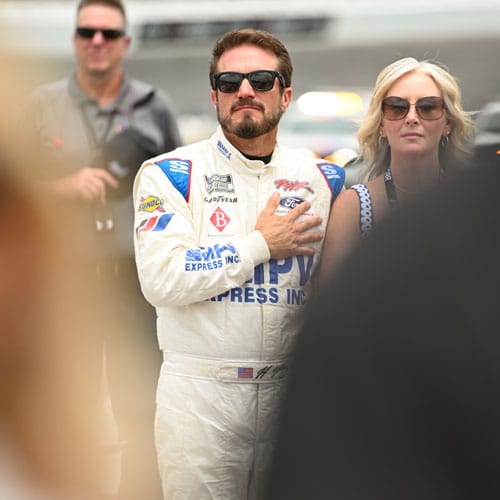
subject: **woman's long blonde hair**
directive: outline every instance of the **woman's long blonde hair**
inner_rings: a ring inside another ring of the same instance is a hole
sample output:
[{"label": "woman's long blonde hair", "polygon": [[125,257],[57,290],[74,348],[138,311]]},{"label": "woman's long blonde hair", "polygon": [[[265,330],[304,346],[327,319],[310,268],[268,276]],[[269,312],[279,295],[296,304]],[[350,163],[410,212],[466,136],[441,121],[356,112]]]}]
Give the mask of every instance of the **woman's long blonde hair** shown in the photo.
[{"label": "woman's long blonde hair", "polygon": [[390,148],[387,141],[380,141],[380,126],[382,122],[382,102],[392,85],[403,76],[412,72],[420,72],[426,74],[432,78],[440,90],[445,106],[446,114],[451,123],[451,130],[446,143],[440,146],[440,163],[446,169],[462,163],[470,155],[469,140],[474,128],[474,123],[469,112],[463,110],[461,102],[461,92],[456,79],[442,64],[435,61],[427,60],[420,61],[411,57],[407,57],[398,60],[385,67],[379,74],[376,80],[374,91],[366,114],[361,123],[358,132],[358,139],[360,146],[360,154],[365,166],[362,178],[369,180],[383,173],[390,163]]}]

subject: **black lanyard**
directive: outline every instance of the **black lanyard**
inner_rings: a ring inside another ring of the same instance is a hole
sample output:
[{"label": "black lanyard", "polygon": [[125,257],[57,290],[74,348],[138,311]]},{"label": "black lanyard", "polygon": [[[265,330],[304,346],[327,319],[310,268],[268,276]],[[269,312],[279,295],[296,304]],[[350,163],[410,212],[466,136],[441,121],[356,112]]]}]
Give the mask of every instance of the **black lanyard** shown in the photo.
[{"label": "black lanyard", "polygon": [[[396,212],[399,208],[399,201],[398,203],[396,188],[394,183],[390,166],[388,166],[384,173],[384,180],[386,193],[389,204],[390,210],[392,212]],[[439,172],[439,182],[443,181],[444,175],[444,168],[440,165]]]},{"label": "black lanyard", "polygon": [[399,203],[397,199],[397,194],[393,179],[391,170],[389,165],[384,172],[384,180],[386,193],[389,204],[390,210],[391,212],[395,212],[399,207]]}]

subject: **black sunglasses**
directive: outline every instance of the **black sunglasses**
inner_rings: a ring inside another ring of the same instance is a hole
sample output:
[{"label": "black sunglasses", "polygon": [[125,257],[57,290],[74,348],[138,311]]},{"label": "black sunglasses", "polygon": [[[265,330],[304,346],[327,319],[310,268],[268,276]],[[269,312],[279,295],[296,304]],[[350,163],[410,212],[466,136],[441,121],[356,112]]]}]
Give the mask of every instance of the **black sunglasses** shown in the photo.
[{"label": "black sunglasses", "polygon": [[79,37],[87,39],[93,39],[94,35],[99,32],[103,34],[101,35],[107,40],[115,40],[125,35],[125,33],[123,30],[113,29],[107,29],[84,27],[77,27],[76,32]]},{"label": "black sunglasses", "polygon": [[[417,115],[422,119],[427,120],[436,120],[442,117],[444,112],[444,102],[441,97],[433,96],[420,98],[414,103]],[[385,98],[382,102],[382,112],[384,117],[388,120],[399,120],[406,117],[412,104],[406,99],[393,96]]]},{"label": "black sunglasses", "polygon": [[268,91],[273,88],[275,78],[277,78],[284,89],[286,87],[285,80],[282,74],[278,72],[269,70],[257,70],[247,73],[242,73],[230,71],[217,73],[213,75],[212,88],[217,89],[224,93],[234,93],[239,89],[243,79],[247,78],[250,84],[255,91]]}]

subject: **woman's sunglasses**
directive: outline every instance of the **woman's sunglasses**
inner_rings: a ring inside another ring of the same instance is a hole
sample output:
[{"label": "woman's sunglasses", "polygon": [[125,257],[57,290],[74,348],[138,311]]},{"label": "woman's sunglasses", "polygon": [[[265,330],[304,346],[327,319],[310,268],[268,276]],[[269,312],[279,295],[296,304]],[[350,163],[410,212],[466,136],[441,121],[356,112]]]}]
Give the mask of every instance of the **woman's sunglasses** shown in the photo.
[{"label": "woman's sunglasses", "polygon": [[224,93],[232,93],[237,92],[241,85],[243,79],[247,78],[250,84],[255,91],[268,91],[273,88],[275,78],[277,78],[284,89],[286,86],[284,78],[282,74],[278,72],[269,70],[259,70],[246,73],[242,73],[230,71],[222,72],[214,74],[212,86],[214,90],[217,89]]},{"label": "woman's sunglasses", "polygon": [[98,31],[103,34],[101,35],[107,40],[115,40],[123,36],[126,33],[122,30],[114,29],[107,29],[84,27],[77,27],[76,32],[79,37],[86,39],[92,39]]},{"label": "woman's sunglasses", "polygon": [[[444,100],[440,97],[431,96],[420,98],[414,103],[417,115],[422,119],[427,120],[436,120],[442,117],[444,112]],[[406,117],[412,104],[406,99],[393,96],[385,98],[382,102],[382,112],[384,117],[388,120],[399,120]]]}]

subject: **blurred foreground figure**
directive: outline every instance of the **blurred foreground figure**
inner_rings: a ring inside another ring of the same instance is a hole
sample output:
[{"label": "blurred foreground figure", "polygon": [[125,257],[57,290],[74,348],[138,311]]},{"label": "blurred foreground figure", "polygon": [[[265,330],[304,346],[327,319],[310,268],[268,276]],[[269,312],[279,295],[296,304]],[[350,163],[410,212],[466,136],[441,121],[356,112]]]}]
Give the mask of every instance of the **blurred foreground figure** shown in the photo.
[{"label": "blurred foreground figure", "polygon": [[[71,240],[80,236],[81,258],[94,278],[102,299],[114,321],[116,336],[104,330],[103,339],[105,346],[109,387],[123,448],[123,468],[121,482],[121,499],[135,500],[143,498],[151,500],[161,497],[160,481],[156,463],[153,433],[155,387],[162,359],[157,350],[155,332],[156,312],[144,299],[140,291],[133,251],[133,220],[132,181],[141,163],[148,158],[179,146],[181,140],[171,100],[163,91],[131,76],[125,69],[125,60],[131,42],[124,3],[119,0],[81,0],[75,4],[75,25],[72,41],[75,59],[75,70],[68,77],[42,85],[31,94],[22,118],[21,135],[26,153],[32,160],[32,176],[42,181],[47,191],[46,196],[58,200],[63,213],[72,213],[67,235]],[[96,309],[88,312],[96,316]]]},{"label": "blurred foreground figure", "polygon": [[[51,218],[50,211],[13,173],[13,162],[7,158],[4,146],[0,159],[0,256],[2,270],[0,274],[0,498],[7,500],[105,499],[110,477],[106,477],[110,438],[107,434],[105,400],[101,399],[101,349],[97,350],[94,336],[97,332],[94,322],[86,313],[92,305],[92,289],[88,288],[84,272],[68,281],[68,272],[75,264],[72,252],[57,229],[64,217]],[[76,285],[78,301],[73,300]]]},{"label": "blurred foreground figure", "polygon": [[[0,496],[4,500],[92,500],[111,499],[117,483],[117,431],[112,414],[104,376],[102,340],[104,333],[115,337],[118,328],[111,320],[108,296],[102,301],[89,260],[84,258],[87,248],[77,244],[88,237],[87,228],[75,223],[74,211],[64,210],[58,198],[49,196],[32,175],[34,164],[28,160],[30,149],[17,149],[15,124],[18,120],[19,104],[28,91],[27,85],[35,78],[32,65],[26,64],[21,55],[0,48],[0,165]],[[47,66],[38,71],[51,71]]]},{"label": "blurred foreground figure", "polygon": [[[75,262],[71,252],[61,252],[62,240],[49,221],[48,212],[20,181],[6,171],[7,160],[3,152],[0,161],[0,258],[2,265],[0,284],[0,498],[12,500],[57,499],[93,499],[107,498],[108,486],[112,480],[106,473],[109,459],[109,445],[113,440],[113,429],[107,422],[106,398],[102,390],[101,350],[94,337],[97,332],[88,312],[92,306],[92,290],[86,287],[85,276],[74,272]],[[78,303],[72,300],[78,282]],[[72,279],[67,279],[71,270]]]},{"label": "blurred foreground figure", "polygon": [[500,499],[500,337],[498,333],[498,284],[500,280],[500,227],[495,218],[500,212],[500,169],[480,167],[395,215],[353,253],[335,279],[329,282],[309,311],[297,347],[267,499],[416,500]]}]

